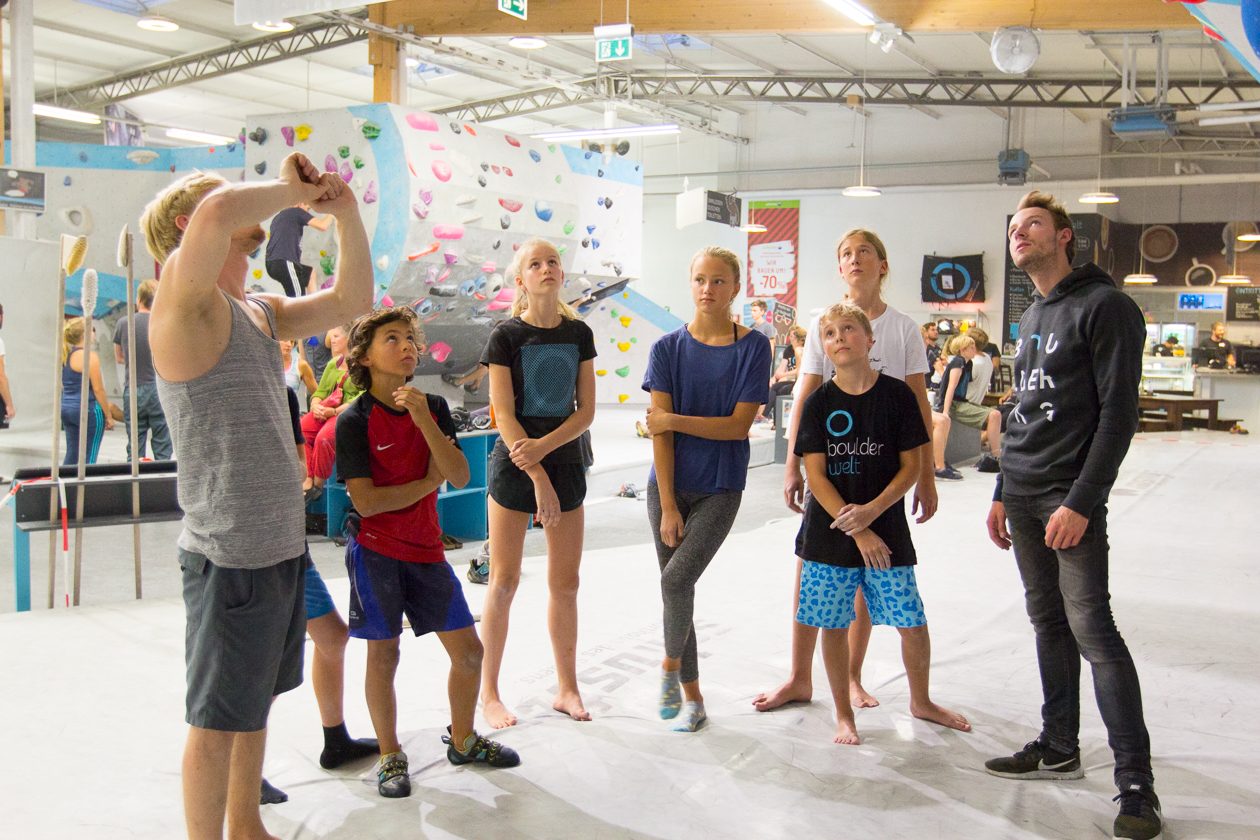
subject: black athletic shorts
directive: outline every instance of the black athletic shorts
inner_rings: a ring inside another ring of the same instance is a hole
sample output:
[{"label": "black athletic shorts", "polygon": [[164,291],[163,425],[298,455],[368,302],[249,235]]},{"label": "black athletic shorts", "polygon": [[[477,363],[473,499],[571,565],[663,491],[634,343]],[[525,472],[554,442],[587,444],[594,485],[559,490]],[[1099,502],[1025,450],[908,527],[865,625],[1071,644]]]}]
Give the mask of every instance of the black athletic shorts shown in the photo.
[{"label": "black athletic shorts", "polygon": [[[533,514],[537,512],[535,491],[532,479],[524,472],[514,465],[504,449],[496,447],[489,460],[489,493],[496,503],[507,509]],[[582,463],[549,464],[544,461],[543,468],[550,479],[559,501],[561,513],[574,510],[583,504],[586,493],[585,468]]]}]

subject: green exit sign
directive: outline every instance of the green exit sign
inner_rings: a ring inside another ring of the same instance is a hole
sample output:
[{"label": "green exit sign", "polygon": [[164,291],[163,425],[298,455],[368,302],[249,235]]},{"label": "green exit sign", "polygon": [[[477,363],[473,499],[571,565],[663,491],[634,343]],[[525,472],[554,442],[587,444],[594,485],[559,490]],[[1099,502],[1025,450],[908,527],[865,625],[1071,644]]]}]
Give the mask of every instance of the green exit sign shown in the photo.
[{"label": "green exit sign", "polygon": [[629,60],[632,56],[633,25],[628,23],[594,27],[594,33],[596,44],[596,54],[597,62],[605,62]]},{"label": "green exit sign", "polygon": [[504,13],[522,20],[527,20],[527,0],[498,0],[498,10]]}]

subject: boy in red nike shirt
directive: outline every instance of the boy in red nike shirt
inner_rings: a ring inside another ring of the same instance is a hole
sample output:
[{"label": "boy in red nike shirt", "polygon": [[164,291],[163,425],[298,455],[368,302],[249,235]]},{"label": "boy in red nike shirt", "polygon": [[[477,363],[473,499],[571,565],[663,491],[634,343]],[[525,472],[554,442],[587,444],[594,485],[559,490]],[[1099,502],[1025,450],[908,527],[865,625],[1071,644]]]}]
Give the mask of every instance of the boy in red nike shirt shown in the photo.
[{"label": "boy in red nike shirt", "polygon": [[409,307],[392,307],[363,316],[351,327],[348,373],[365,391],[336,421],[336,462],[356,511],[350,518],[345,560],[351,584],[350,636],[369,640],[366,681],[367,702],[382,754],[377,770],[379,794],[392,798],[411,795],[407,758],[398,739],[394,682],[404,613],[417,636],[434,631],[452,659],[448,687],[452,717],[447,757],[454,764],[481,762],[497,767],[516,766],[520,760],[514,750],[478,736],[473,726],[480,681],[482,647],[456,575],[445,559],[436,510],[437,490],[445,480],[460,488],[470,480],[467,460],[460,449],[447,402],[408,385],[422,346],[415,314]]}]

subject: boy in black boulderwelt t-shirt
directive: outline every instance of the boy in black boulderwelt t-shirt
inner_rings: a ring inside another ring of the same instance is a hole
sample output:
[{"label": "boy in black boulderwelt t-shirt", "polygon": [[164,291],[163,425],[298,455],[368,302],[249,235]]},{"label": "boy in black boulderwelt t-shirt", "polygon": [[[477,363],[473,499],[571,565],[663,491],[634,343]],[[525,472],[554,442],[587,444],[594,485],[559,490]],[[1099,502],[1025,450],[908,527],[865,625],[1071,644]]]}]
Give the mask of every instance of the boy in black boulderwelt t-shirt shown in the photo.
[{"label": "boy in black boulderwelt t-shirt", "polygon": [[871,323],[859,307],[839,303],[826,310],[818,322],[823,349],[836,367],[835,376],[811,395],[804,404],[795,452],[803,458],[811,497],[797,539],[796,554],[803,559],[797,622],[821,628],[823,656],[836,707],[836,744],[860,744],[849,696],[847,628],[853,619],[856,588],[862,588],[874,624],[895,626],[902,636],[902,651],[911,693],[910,709],[913,716],[963,731],[971,730],[965,716],[931,702],[928,690],[930,641],[914,572],[916,558],[902,499],[915,482],[920,468],[916,449],[929,441],[915,397],[907,384],[870,369],[869,352],[874,343]]}]

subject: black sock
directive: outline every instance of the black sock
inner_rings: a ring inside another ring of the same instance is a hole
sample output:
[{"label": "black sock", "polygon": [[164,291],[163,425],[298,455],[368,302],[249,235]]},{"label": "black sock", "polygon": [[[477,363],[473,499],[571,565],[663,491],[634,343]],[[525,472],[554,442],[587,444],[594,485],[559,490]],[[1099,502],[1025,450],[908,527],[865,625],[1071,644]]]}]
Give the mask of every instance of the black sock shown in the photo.
[{"label": "black sock", "polygon": [[352,739],[349,735],[344,722],[332,727],[324,727],[325,747],[320,757],[320,764],[325,769],[333,769],[347,762],[378,754],[379,748],[377,739]]},{"label": "black sock", "polygon": [[260,804],[277,804],[287,802],[289,798],[287,794],[273,785],[264,778],[261,781],[260,800]]}]

